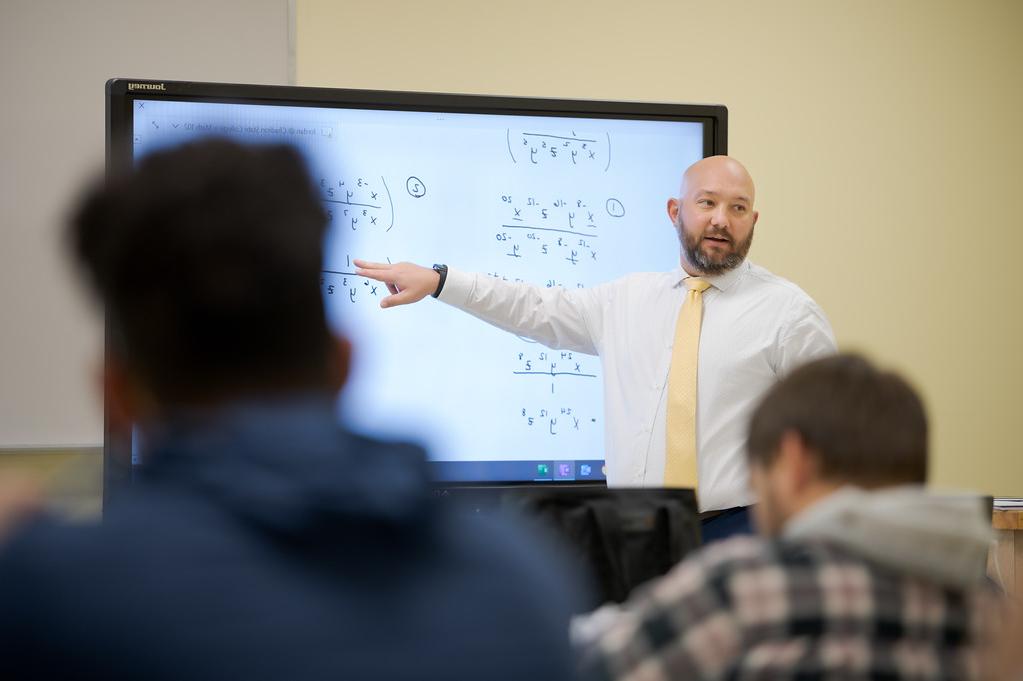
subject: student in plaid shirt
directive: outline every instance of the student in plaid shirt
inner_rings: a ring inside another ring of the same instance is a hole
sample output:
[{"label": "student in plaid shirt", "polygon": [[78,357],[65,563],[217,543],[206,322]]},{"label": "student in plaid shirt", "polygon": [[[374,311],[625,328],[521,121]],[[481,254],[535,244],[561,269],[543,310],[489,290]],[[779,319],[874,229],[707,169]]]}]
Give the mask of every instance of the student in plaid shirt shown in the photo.
[{"label": "student in plaid shirt", "polygon": [[799,368],[769,391],[752,417],[748,442],[751,483],[760,500],[754,511],[763,538],[738,537],[708,547],[638,594],[620,610],[601,610],[575,627],[586,677],[651,681],[669,679],[978,679],[978,662],[986,628],[996,624],[1000,601],[985,581],[984,569],[991,531],[977,498],[932,495],[923,489],[927,465],[927,423],[922,403],[911,387],[898,376],[877,370],[861,357],[840,354]]}]

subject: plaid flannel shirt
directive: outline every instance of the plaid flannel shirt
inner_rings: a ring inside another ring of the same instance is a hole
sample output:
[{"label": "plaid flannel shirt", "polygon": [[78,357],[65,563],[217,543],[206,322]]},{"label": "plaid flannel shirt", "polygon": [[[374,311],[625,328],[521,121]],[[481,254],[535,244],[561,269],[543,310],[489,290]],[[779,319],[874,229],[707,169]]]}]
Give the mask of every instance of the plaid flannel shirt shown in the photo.
[{"label": "plaid flannel shirt", "polygon": [[733,679],[972,679],[977,677],[977,648],[997,611],[998,596],[983,584],[965,591],[917,579],[869,562],[844,549],[822,542],[768,541],[752,537],[739,537],[716,544],[686,561],[639,594],[605,634],[581,654],[585,678],[639,681]]}]

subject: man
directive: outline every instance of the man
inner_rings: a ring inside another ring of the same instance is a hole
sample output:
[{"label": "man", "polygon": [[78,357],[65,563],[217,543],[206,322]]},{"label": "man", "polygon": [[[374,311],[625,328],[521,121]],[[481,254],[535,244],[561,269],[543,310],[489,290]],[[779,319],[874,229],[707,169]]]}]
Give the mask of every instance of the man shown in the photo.
[{"label": "man", "polygon": [[668,200],[666,209],[680,240],[680,268],[668,273],[639,273],[590,289],[568,290],[510,283],[441,266],[441,272],[407,263],[391,265],[356,261],[357,273],[386,283],[392,294],[380,303],[385,307],[415,302],[430,294],[499,327],[553,347],[600,355],[604,370],[607,479],[610,486],[695,487],[699,477],[698,498],[705,520],[703,531],[705,541],[749,528],[747,506],[752,503],[743,456],[744,426],[759,396],[783,375],[804,361],[836,351],[832,331],[820,308],[797,286],[746,260],[759,214],[754,209],[755,189],[748,171],[734,159],[720,156],[703,159],[685,171],[679,197]]},{"label": "man", "polygon": [[896,375],[876,369],[861,357],[845,355],[818,360],[794,371],[764,396],[751,421],[748,453],[752,483],[759,497],[755,516],[764,538],[735,537],[700,551],[634,597],[586,647],[583,666],[597,678],[636,679],[975,679],[997,602],[984,577],[991,530],[979,497],[932,495],[922,489],[927,467],[927,425],[923,406],[911,387]]},{"label": "man", "polygon": [[104,304],[109,334],[103,385],[113,418],[139,425],[145,445],[137,481],[114,496],[99,526],[70,527],[43,520],[12,531],[0,551],[0,678],[207,679],[558,679],[571,673],[566,626],[577,581],[561,570],[551,552],[505,521],[458,515],[430,500],[424,453],[415,446],[369,440],[339,427],[333,402],[348,370],[348,345],[330,336],[318,284],[327,217],[296,153],[285,147],[243,147],[213,140],[150,155],[132,172],[91,193],[78,213],[71,234],[74,250]]}]

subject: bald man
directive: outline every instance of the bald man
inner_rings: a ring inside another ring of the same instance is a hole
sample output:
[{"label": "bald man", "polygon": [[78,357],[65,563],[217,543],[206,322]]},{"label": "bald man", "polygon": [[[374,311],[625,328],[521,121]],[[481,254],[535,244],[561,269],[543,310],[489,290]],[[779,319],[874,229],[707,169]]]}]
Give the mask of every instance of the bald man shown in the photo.
[{"label": "bald man", "polygon": [[[676,452],[669,439],[694,441],[704,541],[752,530],[747,507],[753,502],[744,455],[747,422],[760,396],[783,375],[802,363],[836,351],[834,335],[821,309],[799,287],[746,260],[758,218],[753,180],[741,163],[729,157],[717,156],[700,160],[685,171],[678,197],[667,200],[667,212],[680,240],[680,266],[670,272],[633,274],[592,288],[566,290],[505,281],[441,266],[431,269],[407,263],[383,264],[356,260],[358,274],[386,283],[391,295],[380,302],[383,308],[412,303],[431,295],[496,326],[555,348],[600,355],[604,371],[607,484],[620,487],[672,487]],[[678,415],[676,368],[695,361],[695,415]],[[680,335],[684,302],[698,298],[689,309],[700,323],[695,337]],[[682,355],[696,344],[698,357],[687,361]]]}]

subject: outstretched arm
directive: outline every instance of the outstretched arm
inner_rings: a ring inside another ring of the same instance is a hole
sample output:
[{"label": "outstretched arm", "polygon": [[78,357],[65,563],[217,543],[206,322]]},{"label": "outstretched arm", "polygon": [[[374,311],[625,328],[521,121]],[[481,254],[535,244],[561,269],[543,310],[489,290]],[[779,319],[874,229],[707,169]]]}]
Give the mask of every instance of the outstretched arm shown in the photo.
[{"label": "outstretched arm", "polygon": [[[553,348],[573,350],[589,354],[597,354],[598,341],[593,330],[601,327],[596,320],[602,313],[597,289],[564,289],[559,286],[545,288],[523,283],[513,283],[482,275],[466,273],[450,269],[440,297],[442,301],[465,311],[501,329],[530,338]],[[391,294],[380,302],[384,308],[417,302],[436,291],[440,281],[440,274],[432,269],[405,262],[393,264],[376,263],[355,259],[356,274],[383,282]]]}]

